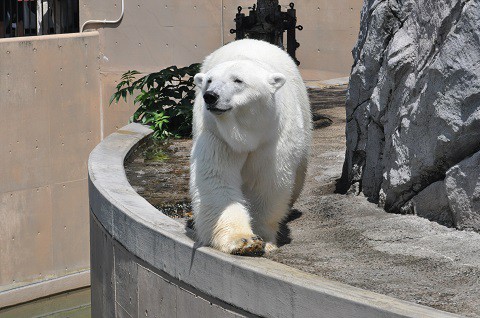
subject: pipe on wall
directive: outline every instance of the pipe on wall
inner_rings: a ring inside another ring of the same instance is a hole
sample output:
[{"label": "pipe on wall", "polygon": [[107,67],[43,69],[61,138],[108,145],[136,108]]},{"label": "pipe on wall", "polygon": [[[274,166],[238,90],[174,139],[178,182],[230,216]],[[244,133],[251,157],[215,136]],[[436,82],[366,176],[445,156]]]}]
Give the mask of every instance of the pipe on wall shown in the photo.
[{"label": "pipe on wall", "polygon": [[105,20],[107,19],[101,20],[89,20],[84,22],[80,30],[81,33],[85,32],[84,31],[85,26],[89,24],[116,24],[120,22],[123,18],[125,9],[124,2],[124,0],[122,0],[121,3],[121,13],[118,19],[114,20]]}]

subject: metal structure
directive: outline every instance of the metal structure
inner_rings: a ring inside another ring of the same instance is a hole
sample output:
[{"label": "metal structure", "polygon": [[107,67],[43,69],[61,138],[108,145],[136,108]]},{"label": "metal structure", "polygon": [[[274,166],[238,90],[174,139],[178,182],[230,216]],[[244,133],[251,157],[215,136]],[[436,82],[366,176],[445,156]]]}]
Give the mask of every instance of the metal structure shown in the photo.
[{"label": "metal structure", "polygon": [[248,38],[263,40],[276,45],[284,49],[284,45],[283,36],[285,31],[287,31],[287,52],[299,66],[300,62],[296,59],[296,50],[300,45],[296,40],[296,29],[301,30],[304,28],[300,25],[297,26],[296,11],[294,8],[294,3],[290,3],[286,12],[282,12],[282,9],[277,0],[259,0],[252,7],[248,7],[249,11],[248,17],[242,12],[243,8],[240,6],[237,8],[238,12],[234,21],[236,22],[236,29],[231,29],[229,33],[236,34],[236,40]]},{"label": "metal structure", "polygon": [[0,38],[53,34],[68,33],[79,32],[79,4],[78,0],[0,0]]}]

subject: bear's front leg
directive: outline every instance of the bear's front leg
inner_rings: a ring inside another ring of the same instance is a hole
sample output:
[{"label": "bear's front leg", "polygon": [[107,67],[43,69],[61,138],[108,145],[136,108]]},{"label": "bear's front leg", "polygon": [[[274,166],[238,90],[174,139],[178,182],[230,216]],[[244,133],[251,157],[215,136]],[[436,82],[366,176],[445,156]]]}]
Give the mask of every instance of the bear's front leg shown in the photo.
[{"label": "bear's front leg", "polygon": [[196,234],[200,243],[211,246],[226,253],[245,255],[263,255],[265,244],[261,238],[253,233],[251,225],[251,217],[245,205],[245,201],[241,189],[242,181],[240,171],[248,155],[234,152],[221,140],[209,133],[203,132],[195,139],[191,157],[191,168],[190,189],[192,200],[193,214]]},{"label": "bear's front leg", "polygon": [[[242,255],[262,255],[264,252],[265,244],[262,239],[262,238],[254,234],[251,228],[251,217],[243,204],[233,203],[224,208],[221,208],[219,217],[214,221],[215,223],[212,234],[210,245],[215,248],[227,253]],[[205,226],[200,226],[200,228],[208,229],[210,225]],[[202,217],[198,218],[195,220],[203,221]]]}]

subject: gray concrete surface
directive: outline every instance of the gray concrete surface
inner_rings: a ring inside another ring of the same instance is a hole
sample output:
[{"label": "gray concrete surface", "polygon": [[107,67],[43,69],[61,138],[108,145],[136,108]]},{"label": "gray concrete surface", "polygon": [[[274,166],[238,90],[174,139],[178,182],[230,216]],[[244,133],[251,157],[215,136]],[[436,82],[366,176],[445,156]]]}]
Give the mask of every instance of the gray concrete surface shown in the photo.
[{"label": "gray concrete surface", "polygon": [[[125,312],[134,317],[147,314],[154,315],[164,310],[158,307],[158,302],[173,294],[162,296],[163,279],[178,293],[167,305],[182,304],[182,310],[187,309],[192,313],[199,312],[210,303],[221,308],[207,308],[209,313],[215,310],[227,310],[241,316],[290,317],[366,317],[459,317],[451,314],[328,280],[264,258],[255,258],[227,255],[207,247],[200,247],[191,240],[184,226],[160,213],[144,199],[136,194],[127,181],[123,167],[124,157],[150,131],[139,124],[131,124],[108,137],[94,149],[89,158],[90,202],[92,225],[91,249],[92,265],[92,311],[100,315],[114,312],[117,316]],[[137,294],[139,304],[147,304],[136,308],[126,303]],[[132,261],[142,266],[147,270],[132,270]],[[149,278],[148,270],[161,277]],[[178,294],[180,288],[189,292]],[[198,298],[206,300],[198,303]]]},{"label": "gray concrete surface", "polygon": [[347,195],[334,193],[341,175],[345,146],[345,109],[340,107],[318,109],[314,112],[318,117],[331,119],[331,125],[314,131],[311,158],[306,185],[288,224],[288,243],[267,257],[284,264],[330,279],[413,302],[472,317],[480,317],[480,233],[461,231],[446,227],[418,216],[387,213],[362,195]]}]

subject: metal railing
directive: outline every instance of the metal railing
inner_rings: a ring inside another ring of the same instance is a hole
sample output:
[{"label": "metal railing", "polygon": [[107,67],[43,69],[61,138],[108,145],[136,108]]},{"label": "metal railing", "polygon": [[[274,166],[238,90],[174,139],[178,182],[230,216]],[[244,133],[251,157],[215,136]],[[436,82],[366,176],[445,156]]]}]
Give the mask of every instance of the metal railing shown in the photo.
[{"label": "metal railing", "polygon": [[0,0],[0,38],[55,34],[79,32],[79,4],[78,0]]}]

